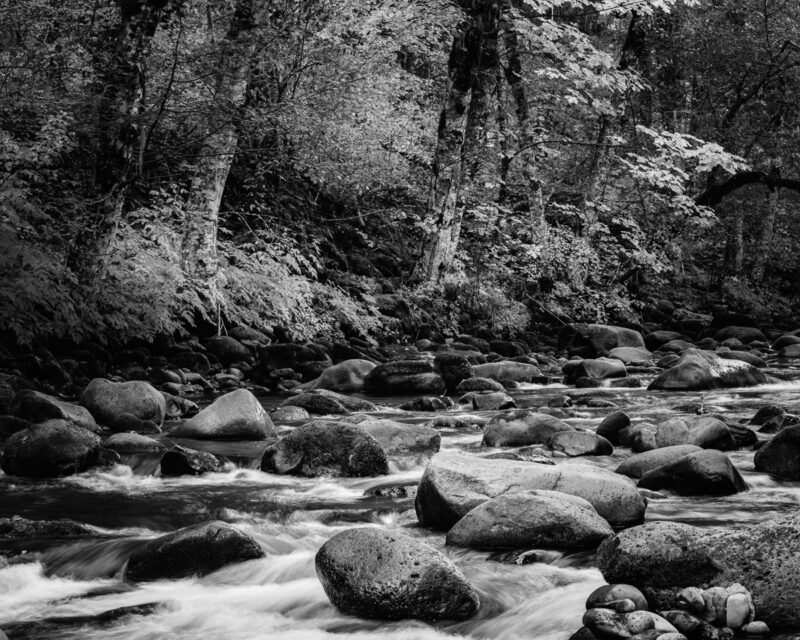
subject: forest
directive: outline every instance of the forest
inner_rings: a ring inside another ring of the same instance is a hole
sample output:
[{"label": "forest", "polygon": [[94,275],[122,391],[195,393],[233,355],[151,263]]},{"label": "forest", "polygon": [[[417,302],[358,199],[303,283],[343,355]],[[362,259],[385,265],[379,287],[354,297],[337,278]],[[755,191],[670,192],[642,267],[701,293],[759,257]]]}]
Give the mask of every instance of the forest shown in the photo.
[{"label": "forest", "polygon": [[412,339],[485,327],[507,338],[541,325],[594,321],[639,324],[659,316],[653,305],[659,298],[704,314],[719,304],[765,321],[786,321],[796,310],[798,266],[793,208],[800,183],[797,161],[798,7],[790,1],[655,0],[351,2],[347,0],[58,2],[2,2],[0,113],[1,325],[9,342],[26,345],[39,338],[123,343],[166,335],[208,334],[243,325],[289,341],[341,337]]},{"label": "forest", "polygon": [[787,0],[0,0],[0,640],[671,640],[798,639],[800,631],[800,215],[800,34],[800,2]]}]

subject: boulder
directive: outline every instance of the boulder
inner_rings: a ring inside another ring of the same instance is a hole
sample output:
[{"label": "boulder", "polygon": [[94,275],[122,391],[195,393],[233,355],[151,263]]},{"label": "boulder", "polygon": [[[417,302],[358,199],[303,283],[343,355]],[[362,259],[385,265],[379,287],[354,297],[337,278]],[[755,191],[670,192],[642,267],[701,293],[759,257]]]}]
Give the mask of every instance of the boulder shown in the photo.
[{"label": "boulder", "polygon": [[182,424],[171,429],[170,437],[204,440],[276,440],[277,436],[272,421],[256,397],[247,389],[239,389],[219,397],[210,405]]},{"label": "boulder", "polygon": [[553,450],[562,452],[569,456],[597,455],[600,456],[613,454],[614,449],[611,443],[606,439],[594,433],[579,431],[562,431],[552,435],[546,444]]},{"label": "boulder", "polygon": [[396,360],[380,364],[367,374],[364,383],[365,391],[376,394],[399,395],[430,394],[439,395],[445,392],[447,386],[442,376],[434,371],[434,363],[428,360],[419,359],[415,360]]},{"label": "boulder", "polygon": [[455,392],[463,381],[473,377],[473,372],[472,367],[468,359],[463,355],[453,352],[439,351],[434,360],[434,368],[441,376],[446,386],[447,392]]},{"label": "boulder", "polygon": [[543,490],[558,491],[586,499],[606,521],[615,527],[628,526],[640,522],[644,517],[645,503],[631,480],[605,469],[581,464],[548,465],[522,461],[499,459],[484,459],[449,452],[436,454],[428,465],[419,484],[415,505],[418,519],[422,526],[448,529],[473,508],[489,499],[509,493],[530,490]]},{"label": "boulder", "polygon": [[124,413],[129,413],[143,420],[150,420],[161,426],[165,417],[166,405],[164,396],[147,382],[140,381],[114,382],[100,378],[95,378],[85,388],[80,398],[80,404],[88,409],[94,418],[100,423],[106,425],[111,425],[117,416]]},{"label": "boulder", "polygon": [[251,360],[252,356],[248,348],[235,338],[230,336],[216,336],[211,338],[207,341],[205,346],[207,351],[215,356],[225,366],[229,366],[234,363],[241,362],[247,362]]},{"label": "boulder", "polygon": [[169,420],[174,419],[187,418],[196,415],[200,410],[197,404],[185,398],[162,391],[166,405],[166,409],[165,418]]},{"label": "boulder", "polygon": [[744,344],[748,344],[755,341],[768,342],[764,334],[758,329],[754,327],[742,326],[729,326],[718,330],[714,336],[716,340],[721,342],[734,337]]},{"label": "boulder", "polygon": [[637,347],[618,347],[609,351],[608,358],[620,360],[626,365],[633,364],[652,364],[652,353],[646,349]]},{"label": "boulder", "polygon": [[591,593],[587,599],[585,607],[588,610],[596,608],[608,607],[612,604],[623,600],[627,600],[633,603],[636,610],[648,610],[649,606],[645,596],[637,588],[630,585],[622,584],[608,584],[600,587]]},{"label": "boulder", "polygon": [[730,495],[746,490],[747,486],[744,480],[726,455],[720,451],[712,450],[704,450],[695,452],[646,472],[641,478],[638,487],[657,491],[664,489],[670,490],[682,495]]},{"label": "boulder", "polygon": [[734,350],[727,351],[723,350],[719,350],[715,352],[719,357],[725,359],[738,360],[749,364],[758,368],[764,368],[768,365],[765,360],[752,353],[744,351]]},{"label": "boulder", "polygon": [[486,426],[482,442],[484,446],[492,447],[507,446],[521,446],[533,444],[545,444],[554,433],[561,431],[574,431],[573,427],[552,416],[527,410],[511,410],[494,417]]},{"label": "boulder", "polygon": [[107,438],[103,443],[103,447],[115,451],[120,454],[159,453],[166,451],[166,447],[160,442],[151,438],[135,433],[117,433]]},{"label": "boulder", "polygon": [[162,430],[156,423],[150,420],[143,420],[132,414],[128,413],[122,413],[116,417],[109,427],[113,432],[118,433],[131,432],[155,434],[160,434]]},{"label": "boulder", "polygon": [[599,358],[595,359],[571,360],[563,365],[562,369],[565,383],[574,384],[579,378],[587,378],[597,380],[601,379],[620,378],[627,376],[627,371],[624,363],[620,360],[608,358]]},{"label": "boulder", "polygon": [[197,476],[207,473],[220,472],[224,470],[224,466],[217,457],[210,453],[191,449],[175,445],[163,455],[160,464],[160,471],[162,476],[169,477],[188,475],[193,475]]},{"label": "boulder", "polygon": [[674,331],[658,330],[649,333],[644,336],[644,342],[647,349],[651,351],[659,350],[661,346],[671,341],[683,339],[682,334]]},{"label": "boulder", "polygon": [[641,333],[632,329],[616,326],[607,325],[574,323],[565,328],[570,335],[572,346],[583,344],[587,345],[596,355],[602,355],[617,347],[631,347],[644,348],[645,346]]},{"label": "boulder", "polygon": [[618,439],[619,431],[630,426],[630,418],[624,411],[613,411],[604,418],[599,425],[596,431],[597,435],[605,438],[614,445],[620,444]]},{"label": "boulder", "polygon": [[623,582],[631,584],[642,590],[655,610],[677,608],[677,593],[690,586],[706,589],[720,585],[742,584],[750,591],[758,618],[774,629],[800,629],[800,516],[790,513],[776,519],[734,530],[704,529],[676,523],[654,522],[623,531],[602,543],[598,553],[598,566],[608,582]]},{"label": "boulder", "polygon": [[100,429],[92,415],[85,407],[60,400],[52,396],[32,390],[27,389],[19,392],[14,398],[11,408],[11,414],[27,420],[32,423],[37,423],[52,419],[56,419],[68,421],[95,433]]},{"label": "boulder", "polygon": [[425,453],[435,453],[439,451],[441,439],[440,433],[432,428],[417,424],[400,423],[389,419],[368,419],[358,423],[359,427],[367,432],[380,443],[387,455],[395,455]]},{"label": "boulder", "polygon": [[230,564],[263,558],[265,553],[254,539],[224,522],[213,521],[187,527],[149,541],[131,554],[125,569],[125,578],[132,581],[146,581],[166,579],[172,580],[196,576],[201,577]]},{"label": "boulder", "polygon": [[615,472],[635,479],[639,479],[647,472],[680,459],[692,453],[703,451],[700,447],[690,444],[681,444],[656,449],[636,454],[624,461],[617,468]]},{"label": "boulder", "polygon": [[690,349],[694,348],[694,345],[686,340],[680,339],[676,340],[672,340],[660,346],[659,351],[676,354],[681,354]]},{"label": "boulder", "polygon": [[463,516],[449,531],[446,538],[447,544],[465,547],[494,549],[499,548],[596,548],[604,539],[613,535],[613,531],[608,523],[598,515],[593,506],[582,498],[551,491],[522,491],[514,493],[508,493],[480,504]]},{"label": "boulder", "polygon": [[32,520],[14,516],[10,518],[0,518],[0,539],[11,540],[26,540],[48,538],[62,538],[95,537],[99,533],[88,526],[68,519],[52,520]]},{"label": "boulder", "polygon": [[286,399],[281,406],[294,406],[303,408],[311,414],[326,415],[344,414],[354,411],[374,411],[378,408],[371,402],[324,389],[307,390],[299,395],[292,396]]},{"label": "boulder", "polygon": [[297,428],[279,441],[275,446],[266,450],[260,467],[265,471],[277,473],[313,477],[325,475],[351,477],[362,477],[388,474],[388,464],[385,451],[378,440],[361,426],[347,423],[327,421],[315,421]]},{"label": "boulder", "polygon": [[405,411],[430,412],[437,412],[444,411],[453,406],[453,402],[449,397],[443,396],[423,396],[401,404],[399,408]]},{"label": "boulder", "polygon": [[0,444],[13,434],[33,426],[33,423],[25,419],[9,415],[0,415]]},{"label": "boulder", "polygon": [[377,366],[373,362],[363,359],[348,359],[325,369],[319,377],[312,381],[303,384],[298,388],[305,389],[324,389],[337,392],[358,392],[363,390],[365,378]]},{"label": "boulder", "polygon": [[302,421],[308,421],[310,417],[309,413],[305,408],[290,405],[282,406],[275,408],[270,414],[271,421],[281,423],[285,422]]},{"label": "boulder", "polygon": [[463,575],[446,556],[432,547],[400,532],[365,527],[345,531],[336,535],[323,545],[317,553],[315,560],[317,574],[328,597],[335,606],[347,613],[364,618],[395,620],[411,618],[429,620],[470,618],[478,608],[478,597]]},{"label": "boulder", "polygon": [[516,408],[516,401],[504,392],[490,392],[488,393],[473,393],[471,397],[473,409],[477,411],[504,410]]},{"label": "boulder", "polygon": [[527,383],[532,382],[542,377],[542,371],[536,366],[531,364],[512,361],[500,361],[476,365],[472,367],[473,375],[477,377],[490,379],[500,383],[505,386],[509,386],[513,383],[518,383],[523,382]]},{"label": "boulder", "polygon": [[461,381],[456,388],[456,393],[462,394],[470,392],[491,391],[505,391],[503,385],[495,380],[489,378],[473,377]]},{"label": "boulder", "polygon": [[776,476],[792,480],[800,480],[800,426],[790,426],[784,428],[756,452],[754,460],[756,470]]},{"label": "boulder", "polygon": [[6,474],[30,477],[57,477],[79,473],[97,464],[100,460],[101,440],[96,434],[65,420],[49,420],[17,432],[10,436],[5,443],[0,465]]},{"label": "boulder", "polygon": [[725,360],[713,352],[696,349],[688,349],[681,357],[677,364],[660,375],[649,386],[649,390],[700,390],[757,385],[767,383],[767,376],[756,367],[738,360]]}]

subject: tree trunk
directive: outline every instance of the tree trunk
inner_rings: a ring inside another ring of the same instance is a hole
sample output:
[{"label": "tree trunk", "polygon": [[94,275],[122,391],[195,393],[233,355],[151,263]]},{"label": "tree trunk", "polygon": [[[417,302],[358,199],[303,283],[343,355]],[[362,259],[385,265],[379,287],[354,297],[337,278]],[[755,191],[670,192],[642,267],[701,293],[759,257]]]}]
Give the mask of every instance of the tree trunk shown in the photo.
[{"label": "tree trunk", "polygon": [[70,257],[70,266],[80,273],[84,281],[92,281],[101,276],[123,211],[127,190],[133,173],[135,152],[140,136],[140,115],[144,102],[146,82],[146,63],[153,37],[166,12],[181,0],[125,0],[120,3],[121,21],[116,34],[113,53],[104,76],[99,103],[99,145],[95,181],[99,190],[104,196],[94,224],[82,234],[79,245]]},{"label": "tree trunk", "polygon": [[753,267],[752,268],[751,277],[754,282],[761,282],[764,276],[770,253],[770,244],[772,240],[774,227],[778,212],[780,197],[780,192],[777,187],[769,189],[768,205],[766,214],[764,218],[758,243],[756,247]]},{"label": "tree trunk", "polygon": [[216,82],[211,124],[198,158],[186,206],[185,229],[181,252],[182,268],[187,277],[207,284],[212,294],[216,289],[214,285],[218,270],[217,241],[219,210],[226,182],[235,154],[238,141],[238,124],[241,108],[245,101],[251,59],[255,44],[251,35],[254,25],[254,0],[238,0],[231,24],[223,42]]},{"label": "tree trunk", "polygon": [[743,268],[743,237],[744,215],[740,207],[736,209],[733,215],[732,222],[729,232],[728,245],[726,253],[726,257],[729,264],[727,271],[734,277],[738,277],[742,274]]},{"label": "tree trunk", "polygon": [[433,164],[433,181],[425,219],[426,237],[423,244],[422,255],[416,266],[414,279],[426,282],[437,282],[453,261],[460,233],[461,213],[458,209],[458,202],[462,165],[462,150],[472,90],[472,73],[479,44],[475,27],[471,22],[465,21],[460,24],[452,45],[448,63],[449,87],[447,102],[441,112],[438,126],[437,143]]}]

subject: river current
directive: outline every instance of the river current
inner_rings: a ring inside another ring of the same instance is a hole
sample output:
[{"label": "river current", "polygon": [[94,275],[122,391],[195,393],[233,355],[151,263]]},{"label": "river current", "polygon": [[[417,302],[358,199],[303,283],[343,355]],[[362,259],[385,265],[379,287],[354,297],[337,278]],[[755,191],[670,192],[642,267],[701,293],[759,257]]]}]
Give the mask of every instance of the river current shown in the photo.
[{"label": "river current", "polygon": [[[391,476],[365,479],[301,478],[271,475],[257,470],[262,446],[254,443],[179,443],[220,453],[232,460],[225,472],[194,478],[163,479],[157,476],[157,462],[134,457],[112,468],[51,481],[28,481],[0,474],[0,517],[20,516],[32,519],[68,518],[97,528],[97,539],[0,541],[0,576],[0,626],[11,638],[108,640],[314,640],[318,639],[421,640],[452,638],[565,640],[580,627],[586,596],[605,582],[595,566],[593,553],[530,552],[522,559],[519,554],[482,552],[445,547],[444,534],[418,528],[413,508],[414,488],[426,466],[425,458],[393,458]],[[480,596],[481,605],[476,617],[460,623],[382,622],[363,620],[342,614],[330,604],[314,571],[314,553],[337,532],[354,527],[398,527],[443,551],[461,568]],[[130,584],[120,579],[128,556],[143,540],[211,518],[225,519],[256,539],[268,555],[262,559],[227,567],[203,578]],[[729,453],[751,490],[729,497],[666,497],[649,501],[645,519],[678,521],[700,526],[746,527],[799,507],[800,484],[780,481],[754,471],[752,450]],[[601,390],[635,421],[657,422],[682,413],[697,404],[735,418],[749,419],[762,404],[799,405],[800,382],[787,381],[779,384],[703,393],[669,393],[632,389]],[[597,390],[578,391],[558,385],[532,386],[512,393],[521,408],[539,407],[561,393],[598,394]],[[442,449],[481,453],[481,428],[442,429]],[[433,415],[396,410],[404,398],[370,398],[382,406],[379,415],[403,422],[429,422]],[[596,427],[609,410],[576,406],[567,422],[582,427]],[[612,457],[557,459],[558,464],[590,463],[614,469],[631,451],[620,448]],[[484,423],[493,414],[452,409],[446,414]],[[391,485],[408,487],[407,496],[384,490]]]}]

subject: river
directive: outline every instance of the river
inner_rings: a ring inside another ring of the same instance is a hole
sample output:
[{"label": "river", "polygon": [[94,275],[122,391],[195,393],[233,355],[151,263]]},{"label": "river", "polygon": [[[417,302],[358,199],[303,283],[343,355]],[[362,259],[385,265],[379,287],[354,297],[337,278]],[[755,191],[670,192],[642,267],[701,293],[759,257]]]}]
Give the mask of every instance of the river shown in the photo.
[{"label": "river", "polygon": [[[153,459],[130,459],[128,464],[52,481],[31,481],[0,475],[0,517],[19,516],[34,519],[70,518],[97,528],[100,537],[83,540],[30,540],[20,543],[0,540],[0,554],[27,552],[10,563],[0,561],[0,626],[13,639],[213,640],[313,640],[317,639],[422,640],[451,638],[565,640],[580,627],[586,596],[605,581],[594,565],[594,553],[539,552],[529,564],[518,564],[513,553],[490,553],[444,547],[444,533],[418,529],[413,509],[413,488],[425,468],[425,459],[392,459],[392,476],[366,479],[305,479],[272,475],[256,470],[262,446],[251,443],[207,443],[204,447],[234,459],[226,471],[197,478],[160,479]],[[314,572],[314,554],[333,534],[354,527],[398,527],[445,552],[463,571],[481,597],[481,606],[476,617],[460,623],[382,622],[362,620],[342,614],[330,604]],[[266,552],[266,558],[227,567],[201,579],[129,584],[120,579],[127,556],[143,540],[214,517],[229,521],[256,539]],[[750,486],[750,491],[729,497],[670,497],[649,501],[646,520],[672,520],[703,526],[744,527],[796,508],[800,500],[800,483],[778,481],[753,470],[753,451],[737,451],[729,455]],[[687,404],[703,403],[707,410],[749,419],[766,402],[791,406],[800,402],[800,381],[758,387],[700,393],[647,392],[644,388],[604,390],[635,420],[655,422],[680,414]],[[442,450],[480,451],[480,428],[442,430]],[[520,407],[538,407],[567,389],[560,385],[532,386],[512,393]],[[378,415],[406,422],[428,422],[432,415],[395,409],[405,398],[370,399],[384,405]],[[577,406],[567,422],[581,427],[596,426],[609,410]],[[589,463],[614,468],[631,452],[620,448],[612,457],[558,459],[559,464]],[[451,409],[447,414],[486,421],[491,414]],[[407,496],[373,491],[389,484],[408,486]]]}]

